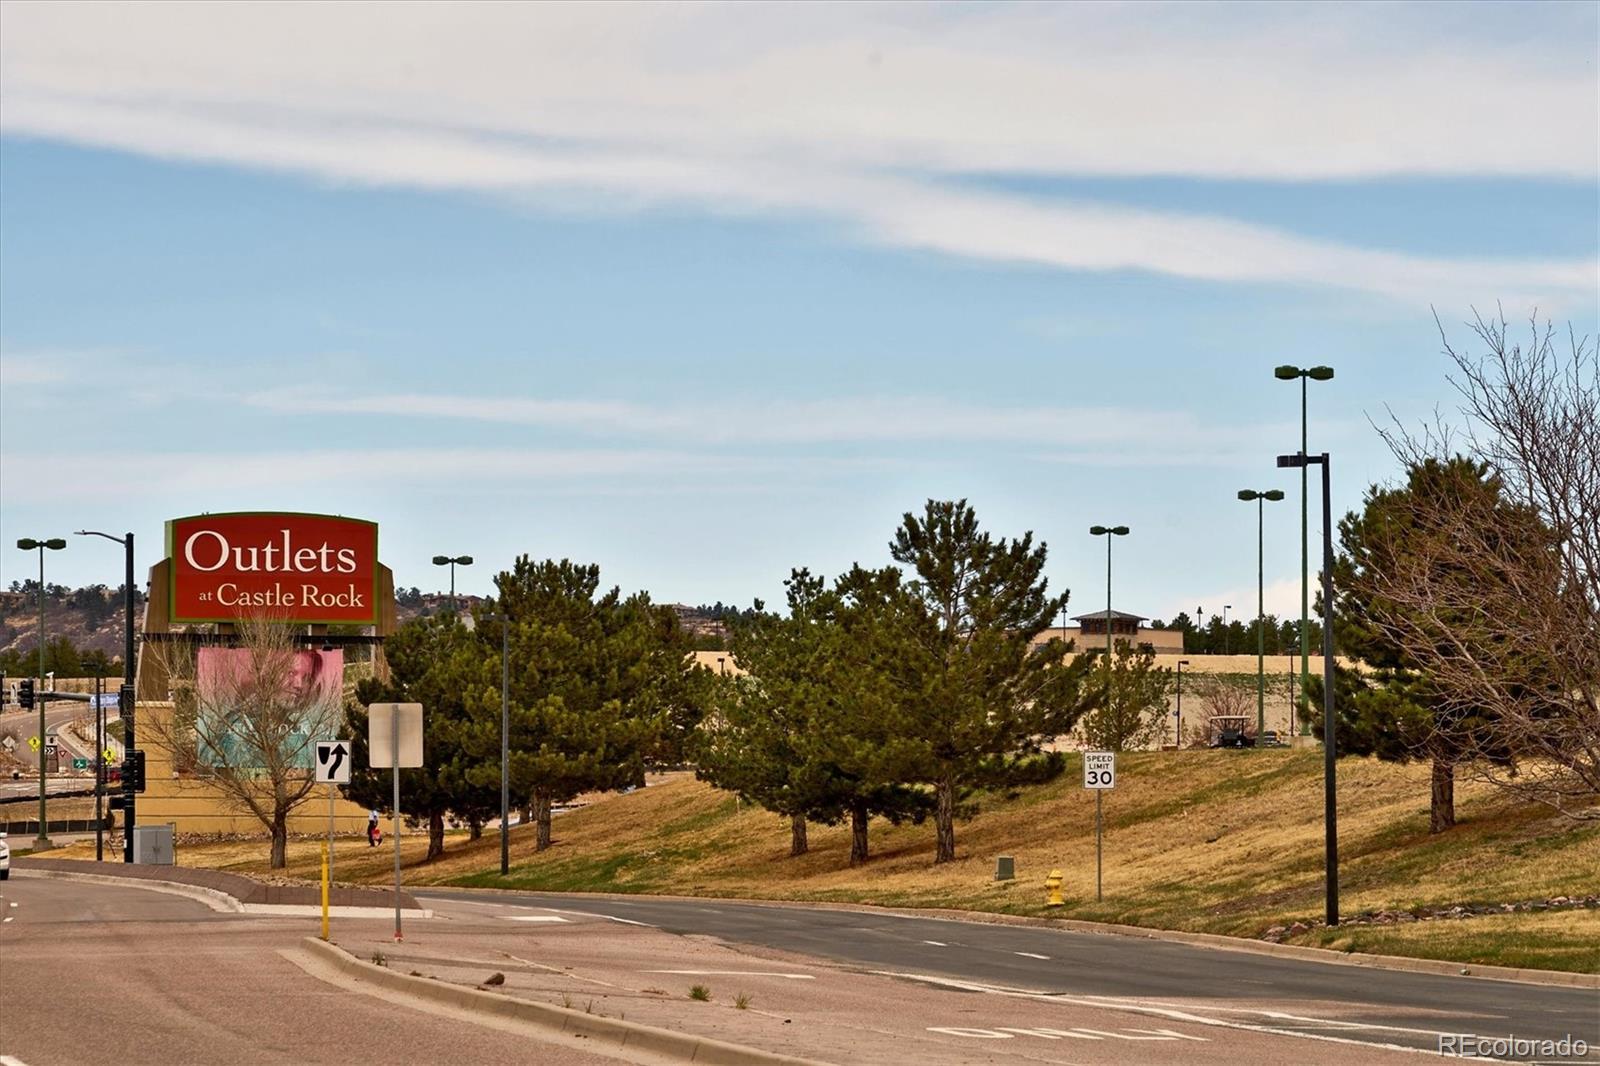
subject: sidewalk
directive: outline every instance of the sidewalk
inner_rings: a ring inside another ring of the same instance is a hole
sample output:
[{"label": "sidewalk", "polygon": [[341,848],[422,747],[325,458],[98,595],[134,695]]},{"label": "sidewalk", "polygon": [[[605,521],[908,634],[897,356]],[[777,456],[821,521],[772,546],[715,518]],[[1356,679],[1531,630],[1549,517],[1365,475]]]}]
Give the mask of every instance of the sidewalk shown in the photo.
[{"label": "sidewalk", "polygon": [[[618,918],[544,908],[426,898],[437,920],[409,928],[402,944],[367,925],[334,926],[333,941],[359,961],[380,960],[388,972],[415,977],[414,988],[424,996],[433,982],[579,1011],[592,1017],[643,1024],[790,1056],[840,1063],[917,1063],[921,1066],[1014,1066],[1021,1063],[1204,1064],[1399,1062],[1403,1053],[1367,1044],[1287,1036],[1268,1027],[1224,1018],[1199,999],[1180,1005],[1046,994],[880,971],[857,971],[811,958],[746,948],[734,949],[704,938],[680,936]],[[486,1013],[498,1001],[484,998]]]}]

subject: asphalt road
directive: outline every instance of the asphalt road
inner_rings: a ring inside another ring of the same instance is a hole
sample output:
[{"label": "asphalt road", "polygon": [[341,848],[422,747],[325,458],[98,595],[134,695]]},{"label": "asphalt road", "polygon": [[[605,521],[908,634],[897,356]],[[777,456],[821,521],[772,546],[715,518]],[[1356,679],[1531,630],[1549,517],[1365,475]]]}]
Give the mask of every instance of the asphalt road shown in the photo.
[{"label": "asphalt road", "polygon": [[[1290,959],[1136,938],[879,913],[716,901],[494,893],[493,899],[616,917],[680,933],[831,959],[875,972],[941,977],[988,987],[1143,1002],[1164,1001],[1188,1004],[1291,1031],[1338,1032],[1344,1038],[1437,1051],[1439,1033],[1559,1040],[1568,1035],[1586,1041],[1592,1061],[1600,1061],[1600,991],[1381,970]],[[424,898],[472,899],[472,892],[425,890]]]},{"label": "asphalt road", "polygon": [[484,1026],[340,987],[314,977],[294,961],[309,923],[220,914],[191,899],[124,885],[91,884],[15,875],[0,885],[0,1062],[8,1066],[165,1066],[200,1063],[354,1066],[376,1064],[537,1062],[543,1066],[616,1066],[615,1059]]}]

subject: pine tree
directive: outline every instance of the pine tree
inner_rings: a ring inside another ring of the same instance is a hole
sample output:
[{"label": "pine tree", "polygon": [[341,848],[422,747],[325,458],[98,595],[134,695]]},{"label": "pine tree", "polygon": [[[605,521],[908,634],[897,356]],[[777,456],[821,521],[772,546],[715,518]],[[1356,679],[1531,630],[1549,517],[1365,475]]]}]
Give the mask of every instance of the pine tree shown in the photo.
[{"label": "pine tree", "polygon": [[[1411,555],[1410,563],[1428,559],[1439,531],[1417,522],[1416,500],[1446,496],[1479,498],[1497,517],[1496,525],[1504,537],[1515,537],[1530,529],[1531,516],[1503,499],[1501,484],[1482,463],[1459,457],[1446,461],[1430,459],[1409,468],[1404,487],[1369,489],[1361,514],[1349,513],[1340,523],[1341,553],[1334,566],[1336,643],[1342,652],[1364,663],[1366,672],[1336,669],[1340,754],[1371,754],[1388,761],[1428,760],[1431,764],[1430,833],[1444,832],[1455,825],[1454,780],[1457,765],[1472,755],[1501,758],[1490,739],[1490,724],[1480,709],[1446,710],[1435,689],[1403,647],[1389,639],[1376,617],[1403,609],[1385,595],[1385,583],[1396,570],[1401,553]],[[1309,705],[1320,730],[1321,679],[1313,679]]]},{"label": "pine tree", "polygon": [[974,511],[965,501],[928,501],[922,516],[907,513],[890,546],[893,558],[916,573],[909,588],[927,623],[917,631],[922,653],[909,660],[922,670],[913,687],[920,700],[901,739],[914,753],[918,779],[931,787],[935,795],[936,864],[955,859],[954,823],[963,794],[983,784],[994,782],[1053,738],[1065,734],[1100,697],[1085,681],[1089,663],[1082,655],[1067,661],[1068,646],[1058,639],[1033,644],[1066,606],[1068,593],[1050,597],[1043,573],[1047,547],[1034,544],[1031,532],[1016,540],[994,539],[980,530]]},{"label": "pine tree", "polygon": [[353,770],[346,794],[353,801],[381,810],[392,803],[391,770],[370,768],[368,705],[380,702],[414,702],[423,704],[425,766],[401,769],[401,814],[427,825],[428,847],[424,862],[443,856],[445,819],[448,814],[478,825],[498,812],[498,789],[476,781],[473,775],[481,760],[469,742],[483,726],[483,709],[469,704],[466,692],[484,675],[487,650],[481,636],[466,627],[457,615],[448,612],[406,623],[386,641],[385,652],[392,676],[387,684],[369,678],[358,685],[355,700],[347,712],[353,737]]}]

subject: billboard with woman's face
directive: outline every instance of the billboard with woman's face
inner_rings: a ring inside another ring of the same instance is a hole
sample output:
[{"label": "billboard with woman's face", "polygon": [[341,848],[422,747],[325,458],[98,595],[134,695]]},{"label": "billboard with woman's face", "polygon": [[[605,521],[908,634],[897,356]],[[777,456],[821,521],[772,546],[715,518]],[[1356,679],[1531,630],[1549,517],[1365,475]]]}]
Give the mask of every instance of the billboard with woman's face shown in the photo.
[{"label": "billboard with woman's face", "polygon": [[270,765],[311,768],[315,741],[333,736],[342,720],[343,652],[299,648],[201,647],[197,653],[194,701],[197,764],[231,769],[264,768]]}]

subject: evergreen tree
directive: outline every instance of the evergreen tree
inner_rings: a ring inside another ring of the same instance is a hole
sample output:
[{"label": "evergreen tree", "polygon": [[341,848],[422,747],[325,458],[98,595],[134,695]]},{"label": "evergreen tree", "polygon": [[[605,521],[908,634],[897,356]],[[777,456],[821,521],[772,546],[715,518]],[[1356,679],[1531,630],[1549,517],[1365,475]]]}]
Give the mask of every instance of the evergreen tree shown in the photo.
[{"label": "evergreen tree", "polygon": [[[1335,638],[1340,650],[1365,664],[1367,671],[1335,670],[1340,754],[1371,754],[1388,761],[1428,760],[1431,764],[1430,832],[1439,833],[1454,826],[1454,768],[1470,753],[1497,757],[1488,737],[1490,724],[1480,709],[1445,709],[1429,680],[1403,648],[1388,638],[1373,617],[1400,609],[1385,594],[1385,581],[1396,569],[1399,553],[1410,554],[1412,563],[1428,558],[1436,532],[1416,523],[1415,499],[1470,496],[1479,498],[1500,519],[1496,524],[1504,537],[1515,537],[1530,529],[1530,515],[1503,499],[1501,483],[1482,463],[1459,457],[1446,461],[1430,459],[1409,468],[1404,486],[1370,488],[1361,513],[1349,513],[1339,523],[1341,552],[1335,563]],[[1317,730],[1321,728],[1321,682],[1312,677],[1309,704]]]},{"label": "evergreen tree", "polygon": [[1004,777],[1010,767],[1039,752],[1044,743],[1069,731],[1100,696],[1085,681],[1089,663],[1082,655],[1067,661],[1068,646],[1058,639],[1032,644],[1064,609],[1069,595],[1049,596],[1043,572],[1047,549],[1028,533],[1016,540],[996,539],[981,531],[974,511],[965,501],[929,501],[921,517],[908,512],[890,545],[892,557],[916,574],[908,587],[926,622],[915,633],[923,648],[910,661],[923,669],[912,688],[919,700],[902,740],[914,753],[918,779],[934,790],[937,839],[936,864],[955,859],[954,823],[963,794]]},{"label": "evergreen tree", "polygon": [[786,581],[787,617],[760,609],[730,621],[729,652],[743,673],[719,679],[712,712],[702,726],[695,748],[698,777],[791,820],[791,857],[808,850],[807,821],[833,824],[841,818],[847,798],[834,777],[813,761],[812,732],[826,715],[833,656],[840,644],[827,634],[833,601],[821,578],[797,568]]},{"label": "evergreen tree", "polygon": [[1108,668],[1105,654],[1096,655],[1094,673],[1087,683],[1090,689],[1098,688],[1110,696],[1082,718],[1083,739],[1093,749],[1119,752],[1147,747],[1164,731],[1167,694],[1172,687],[1171,670],[1155,666],[1153,652],[1136,650],[1121,641]]},{"label": "evergreen tree", "polygon": [[[535,562],[525,555],[495,579],[499,593],[495,607],[508,615],[510,755],[509,777],[513,791],[531,803],[536,824],[536,850],[551,844],[551,808],[582,793],[640,786],[647,758],[660,749],[662,735],[687,728],[699,712],[693,701],[702,694],[705,682],[689,678],[688,645],[670,608],[655,605],[642,593],[623,601],[618,588],[599,593],[599,567],[564,560]],[[493,709],[493,728],[479,726],[472,744],[482,760],[474,780],[498,782],[500,684],[496,653],[493,672],[469,692],[469,703],[480,710]],[[477,609],[485,639],[498,638],[500,622],[487,620],[487,606]]]},{"label": "evergreen tree", "polygon": [[[468,690],[483,679],[489,654],[481,635],[467,628],[456,615],[447,612],[430,618],[411,620],[385,641],[385,652],[392,676],[387,684],[369,678],[357,686],[355,702],[347,710],[353,741],[352,776],[344,791],[351,800],[381,810],[392,803],[391,770],[370,770],[368,704],[379,702],[415,702],[423,705],[425,766],[401,769],[401,811],[396,813],[427,825],[428,847],[424,862],[443,856],[445,817],[450,814],[479,826],[499,811],[498,775],[492,788],[476,776],[482,759],[471,741],[483,726],[484,711],[467,698]],[[493,660],[498,670],[498,643]],[[493,722],[498,728],[498,701]]]}]

